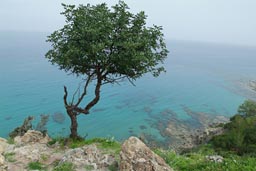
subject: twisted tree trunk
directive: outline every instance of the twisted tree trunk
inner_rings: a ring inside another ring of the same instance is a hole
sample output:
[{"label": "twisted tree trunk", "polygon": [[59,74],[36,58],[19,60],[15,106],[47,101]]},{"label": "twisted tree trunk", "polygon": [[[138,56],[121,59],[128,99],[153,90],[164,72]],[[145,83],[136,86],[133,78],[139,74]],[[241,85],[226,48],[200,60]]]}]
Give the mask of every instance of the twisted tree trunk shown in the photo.
[{"label": "twisted tree trunk", "polygon": [[78,127],[77,116],[80,114],[85,114],[85,115],[89,114],[89,110],[96,104],[97,104],[100,98],[100,90],[102,83],[102,77],[100,72],[98,72],[97,79],[97,85],[96,83],[94,94],[95,92],[95,97],[83,108],[78,106],[83,99],[86,94],[87,87],[89,83],[90,80],[88,79],[84,87],[84,91],[83,93],[78,100],[77,104],[73,102],[69,103],[67,101],[68,92],[66,87],[64,85],[64,102],[67,113],[70,118],[71,122],[70,131],[71,131],[70,136],[70,138],[74,139],[78,139],[82,138],[78,135]]}]

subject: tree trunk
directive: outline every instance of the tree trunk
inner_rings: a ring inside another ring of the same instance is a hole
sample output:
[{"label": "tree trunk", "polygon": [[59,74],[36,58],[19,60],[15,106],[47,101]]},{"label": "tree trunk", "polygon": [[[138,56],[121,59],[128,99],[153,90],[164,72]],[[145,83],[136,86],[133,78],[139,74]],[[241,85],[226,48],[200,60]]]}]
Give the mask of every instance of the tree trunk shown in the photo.
[{"label": "tree trunk", "polygon": [[75,139],[79,139],[77,128],[78,128],[77,117],[77,116],[74,112],[70,111],[67,110],[67,112],[69,116],[71,121],[71,125],[70,130],[71,131],[70,138]]}]

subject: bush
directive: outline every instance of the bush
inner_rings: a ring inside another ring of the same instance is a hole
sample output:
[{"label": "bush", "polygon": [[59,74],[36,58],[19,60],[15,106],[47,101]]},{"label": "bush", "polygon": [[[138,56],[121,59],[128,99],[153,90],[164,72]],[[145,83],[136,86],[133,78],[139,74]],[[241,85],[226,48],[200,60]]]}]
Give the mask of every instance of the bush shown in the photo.
[{"label": "bush", "polygon": [[251,116],[255,116],[256,114],[256,102],[251,100],[246,100],[243,104],[239,106],[238,112],[240,115]]},{"label": "bush", "polygon": [[73,164],[68,162],[63,162],[65,163],[62,163],[54,168],[53,171],[74,171],[75,169]]},{"label": "bush", "polygon": [[225,130],[226,130],[224,134],[218,136],[212,137],[214,138],[210,141],[217,150],[225,150],[232,151],[240,155],[248,154],[252,155],[256,155],[256,102],[246,100],[240,107],[239,106],[238,113],[240,113],[230,118],[230,122],[224,125]]},{"label": "bush", "polygon": [[31,170],[39,170],[43,169],[43,165],[39,162],[30,162],[28,165],[28,169]]}]

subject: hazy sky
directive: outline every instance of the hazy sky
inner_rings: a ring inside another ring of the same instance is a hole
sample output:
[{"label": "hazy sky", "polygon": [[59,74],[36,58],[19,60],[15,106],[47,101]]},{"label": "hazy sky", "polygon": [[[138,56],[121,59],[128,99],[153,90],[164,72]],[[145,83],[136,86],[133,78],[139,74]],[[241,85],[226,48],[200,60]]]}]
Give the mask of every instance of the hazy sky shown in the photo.
[{"label": "hazy sky", "polygon": [[[148,16],[148,24],[150,25],[154,24],[163,26],[166,39],[175,39],[199,41],[215,42],[224,43],[256,46],[256,0],[125,0],[131,9],[132,12],[145,11]],[[85,4],[89,3],[94,4],[105,2],[110,5],[112,5],[118,2],[118,0],[1,0],[0,11],[0,30],[31,31],[51,32],[63,26],[64,22],[64,18],[59,14],[62,10],[61,3],[76,4]]]}]

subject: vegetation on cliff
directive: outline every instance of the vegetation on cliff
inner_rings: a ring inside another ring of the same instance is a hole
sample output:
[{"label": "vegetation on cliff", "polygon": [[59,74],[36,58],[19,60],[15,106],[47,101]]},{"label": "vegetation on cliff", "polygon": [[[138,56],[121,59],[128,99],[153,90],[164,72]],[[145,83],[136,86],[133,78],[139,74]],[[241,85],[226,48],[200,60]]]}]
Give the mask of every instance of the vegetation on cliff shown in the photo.
[{"label": "vegetation on cliff", "polygon": [[211,140],[211,142],[214,147],[217,151],[230,151],[235,153],[239,155],[249,155],[256,156],[256,102],[249,100],[247,100],[240,106],[238,110],[238,114],[237,114],[230,118],[230,122],[225,124],[224,127],[225,131],[224,134],[216,136]]}]

